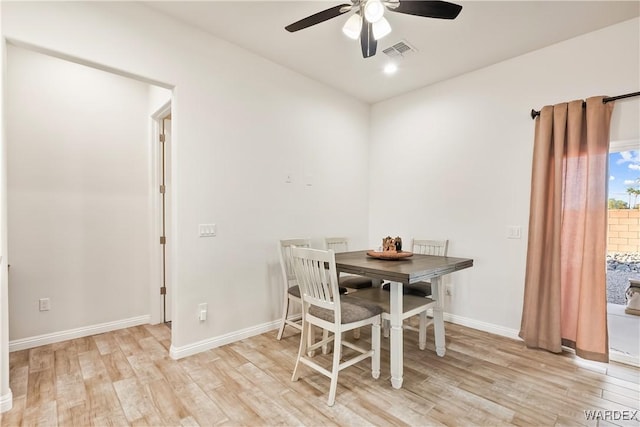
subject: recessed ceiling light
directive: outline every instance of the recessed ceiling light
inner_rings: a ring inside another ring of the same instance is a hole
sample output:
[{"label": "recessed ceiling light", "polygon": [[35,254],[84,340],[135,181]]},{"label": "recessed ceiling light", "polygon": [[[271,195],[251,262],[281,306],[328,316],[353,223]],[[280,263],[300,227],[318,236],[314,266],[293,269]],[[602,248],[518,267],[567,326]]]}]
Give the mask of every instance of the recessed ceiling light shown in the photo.
[{"label": "recessed ceiling light", "polygon": [[395,73],[398,69],[398,67],[396,63],[390,62],[391,63],[387,63],[384,68],[384,73],[388,75],[391,75]]}]

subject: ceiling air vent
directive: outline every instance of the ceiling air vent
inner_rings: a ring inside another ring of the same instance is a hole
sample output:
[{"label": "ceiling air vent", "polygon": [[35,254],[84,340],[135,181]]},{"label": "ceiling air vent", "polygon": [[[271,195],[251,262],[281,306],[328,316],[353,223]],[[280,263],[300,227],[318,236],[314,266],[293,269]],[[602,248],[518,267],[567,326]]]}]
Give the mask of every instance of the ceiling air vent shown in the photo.
[{"label": "ceiling air vent", "polygon": [[401,40],[401,41],[395,44],[390,47],[383,50],[383,53],[392,58],[398,57],[399,56],[404,57],[410,54],[417,52],[417,50],[407,42],[405,40]]}]

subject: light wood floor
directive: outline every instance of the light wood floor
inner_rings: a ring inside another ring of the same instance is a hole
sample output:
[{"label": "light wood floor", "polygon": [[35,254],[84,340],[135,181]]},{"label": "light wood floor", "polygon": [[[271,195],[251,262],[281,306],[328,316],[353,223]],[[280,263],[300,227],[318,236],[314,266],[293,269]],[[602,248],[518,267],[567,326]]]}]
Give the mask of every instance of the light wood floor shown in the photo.
[{"label": "light wood floor", "polygon": [[[403,390],[392,390],[389,380],[388,339],[383,339],[382,372],[379,380],[371,379],[369,361],[362,362],[341,372],[335,407],[325,406],[330,380],[304,367],[300,382],[290,381],[300,336],[289,330],[282,341],[275,340],[275,331],[176,361],[168,357],[170,330],[162,325],[136,327],[13,353],[10,357],[11,386],[14,397],[14,409],[2,415],[1,426],[27,425],[98,426],[151,425],[251,426],[274,425],[343,426],[438,425],[521,425],[542,426],[565,425],[598,425],[585,419],[585,410],[616,411],[639,410],[639,369],[622,365],[587,362],[568,354],[558,355],[526,349],[520,342],[447,323],[447,355],[443,358],[435,357],[431,328],[427,351],[417,350],[417,333],[405,333],[405,378]],[[640,425],[636,420],[600,421],[599,425]],[[633,412],[608,412],[610,419],[616,414],[629,416]],[[361,340],[369,340],[370,333],[363,330]]]}]

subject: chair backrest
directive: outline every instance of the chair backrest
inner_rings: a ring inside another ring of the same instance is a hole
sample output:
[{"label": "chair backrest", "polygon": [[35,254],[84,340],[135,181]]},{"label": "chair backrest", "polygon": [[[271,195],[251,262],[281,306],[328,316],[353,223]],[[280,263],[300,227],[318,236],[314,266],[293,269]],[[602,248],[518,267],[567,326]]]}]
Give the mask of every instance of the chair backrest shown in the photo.
[{"label": "chair backrest", "polygon": [[413,239],[412,252],[418,254],[428,255],[447,256],[448,246],[448,240],[435,240]]},{"label": "chair backrest", "polygon": [[292,263],[292,258],[291,251],[294,246],[308,248],[311,246],[309,238],[293,238],[291,239],[283,239],[279,241],[279,255],[282,274],[286,286],[285,290],[291,286],[295,285],[296,278]]},{"label": "chair backrest", "polygon": [[348,252],[348,239],[345,237],[326,237],[324,242],[325,244],[325,249],[328,250],[330,249],[334,251],[334,253]]},{"label": "chair backrest", "polygon": [[339,299],[340,299],[335,259],[335,253],[331,250],[322,250],[296,247],[292,249],[292,254],[294,269],[298,284],[300,288],[303,304],[313,305],[326,309],[334,311],[334,319],[339,323],[341,317]]}]

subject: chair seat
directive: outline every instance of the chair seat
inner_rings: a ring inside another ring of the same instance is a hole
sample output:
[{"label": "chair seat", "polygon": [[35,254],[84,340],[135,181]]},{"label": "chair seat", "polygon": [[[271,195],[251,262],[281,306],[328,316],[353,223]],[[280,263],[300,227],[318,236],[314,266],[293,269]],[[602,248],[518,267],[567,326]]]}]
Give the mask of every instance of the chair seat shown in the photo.
[{"label": "chair seat", "polygon": [[[390,314],[390,294],[379,288],[372,288],[370,289],[366,289],[353,294],[353,298],[363,299],[371,303],[378,305],[385,313]],[[433,302],[431,299],[412,295],[403,295],[403,313],[407,313]]]},{"label": "chair seat", "polygon": [[[407,295],[414,295],[420,297],[427,297],[432,295],[431,282],[423,281],[403,286],[403,294]],[[386,282],[382,287],[384,291],[390,291],[390,284]]]},{"label": "chair seat", "polygon": [[288,288],[288,293],[296,297],[300,298],[301,296],[300,289],[298,285],[296,285]]},{"label": "chair seat", "polygon": [[[350,296],[343,296],[340,298],[341,308],[341,323],[344,324],[356,322],[382,314],[383,308],[374,302],[365,302],[358,298]],[[334,311],[315,306],[311,306],[309,309],[309,314],[326,321],[330,322],[334,322]]]},{"label": "chair seat", "polygon": [[409,290],[409,294],[418,296],[423,297],[431,296],[432,292],[431,283],[426,281],[421,282],[417,282],[406,286]]},{"label": "chair seat", "polygon": [[339,284],[344,287],[354,289],[358,289],[369,288],[373,286],[372,279],[362,276],[358,276],[352,275],[354,276],[343,276],[339,278]]},{"label": "chair seat", "polygon": [[[386,283],[382,285],[381,289],[384,291],[389,292],[390,290],[390,283]],[[405,295],[409,294],[409,289],[405,286],[403,286],[403,294]]]}]

